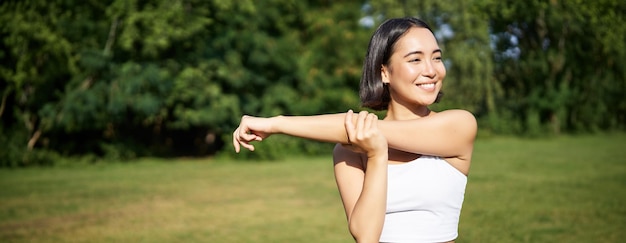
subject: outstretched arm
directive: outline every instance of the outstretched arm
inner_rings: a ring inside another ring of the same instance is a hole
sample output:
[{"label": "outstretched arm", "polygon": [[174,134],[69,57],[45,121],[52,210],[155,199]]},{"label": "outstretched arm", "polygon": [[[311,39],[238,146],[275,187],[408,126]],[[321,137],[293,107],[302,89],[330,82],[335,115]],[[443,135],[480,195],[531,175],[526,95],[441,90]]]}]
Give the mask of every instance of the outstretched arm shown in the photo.
[{"label": "outstretched arm", "polygon": [[[476,120],[471,113],[461,110],[448,110],[426,117],[417,119],[400,121],[388,121],[384,120],[378,121],[378,128],[386,138],[390,148],[418,154],[425,154],[443,157],[457,157],[463,160],[470,160],[473,144],[477,129]],[[268,118],[263,118],[244,116],[239,126],[233,135],[233,144],[238,153],[241,146],[250,150],[254,150],[254,146],[249,143],[256,141],[260,141],[272,134],[278,133],[320,141],[345,144],[349,143],[343,121],[346,114],[333,114],[309,116],[280,116]]]},{"label": "outstretched arm", "polygon": [[236,152],[240,152],[241,146],[254,152],[254,146],[249,143],[256,141],[261,141],[269,136],[273,134],[284,134],[309,139],[325,142],[347,144],[348,141],[343,121],[346,115],[344,112],[337,114],[330,114],[310,116],[279,116],[267,118],[247,116],[243,116],[239,126],[233,133],[233,142]]}]

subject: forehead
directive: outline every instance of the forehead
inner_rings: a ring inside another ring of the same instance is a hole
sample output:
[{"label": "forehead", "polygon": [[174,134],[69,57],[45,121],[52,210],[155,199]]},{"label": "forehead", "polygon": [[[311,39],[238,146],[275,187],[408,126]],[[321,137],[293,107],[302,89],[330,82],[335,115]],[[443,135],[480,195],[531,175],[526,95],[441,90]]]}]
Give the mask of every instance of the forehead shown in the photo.
[{"label": "forehead", "polygon": [[438,44],[432,32],[426,28],[416,27],[412,27],[395,43],[394,53],[404,54],[417,51],[425,53],[431,53],[439,48]]}]

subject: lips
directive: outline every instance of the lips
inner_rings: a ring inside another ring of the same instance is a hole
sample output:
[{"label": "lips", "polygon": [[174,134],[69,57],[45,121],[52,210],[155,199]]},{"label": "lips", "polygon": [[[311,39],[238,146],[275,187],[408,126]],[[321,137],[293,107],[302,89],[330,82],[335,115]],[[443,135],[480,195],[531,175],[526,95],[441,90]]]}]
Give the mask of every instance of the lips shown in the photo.
[{"label": "lips", "polygon": [[436,86],[436,83],[425,83],[421,84],[417,84],[417,88],[418,87],[426,91],[434,91]]}]

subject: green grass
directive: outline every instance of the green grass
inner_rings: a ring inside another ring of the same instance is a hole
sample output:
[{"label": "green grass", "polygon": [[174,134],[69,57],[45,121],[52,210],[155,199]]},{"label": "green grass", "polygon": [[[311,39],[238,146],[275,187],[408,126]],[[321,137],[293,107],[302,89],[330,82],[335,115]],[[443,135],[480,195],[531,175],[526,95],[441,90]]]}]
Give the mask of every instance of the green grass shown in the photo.
[{"label": "green grass", "polygon": [[[98,164],[89,166],[67,166],[0,170],[0,242],[352,242],[332,174],[332,164],[329,157],[297,158],[282,161],[261,163],[181,159],[170,161],[150,159],[129,163]],[[461,219],[458,242],[617,242],[626,238],[626,140],[626,133],[546,139],[489,138],[477,141]]]},{"label": "green grass", "polygon": [[461,217],[460,234],[459,242],[621,242],[626,236],[626,164],[626,134],[611,134],[579,137],[565,137],[543,140],[497,139],[479,141],[476,146],[474,159],[466,192],[466,198]]}]

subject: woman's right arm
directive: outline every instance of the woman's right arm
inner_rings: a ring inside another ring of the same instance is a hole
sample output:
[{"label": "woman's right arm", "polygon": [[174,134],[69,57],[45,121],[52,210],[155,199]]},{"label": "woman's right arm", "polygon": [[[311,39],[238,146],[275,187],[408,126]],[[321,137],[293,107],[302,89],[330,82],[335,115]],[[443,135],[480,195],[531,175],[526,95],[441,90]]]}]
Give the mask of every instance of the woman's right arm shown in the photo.
[{"label": "woman's right arm", "polygon": [[371,113],[365,116],[359,114],[355,124],[353,123],[351,114],[347,114],[345,123],[346,131],[352,145],[337,145],[333,151],[334,169],[337,184],[348,221],[350,232],[357,242],[379,242],[385,217],[387,190],[387,170],[388,150],[386,140],[377,128],[377,117]]}]

